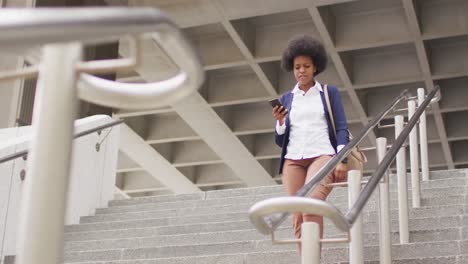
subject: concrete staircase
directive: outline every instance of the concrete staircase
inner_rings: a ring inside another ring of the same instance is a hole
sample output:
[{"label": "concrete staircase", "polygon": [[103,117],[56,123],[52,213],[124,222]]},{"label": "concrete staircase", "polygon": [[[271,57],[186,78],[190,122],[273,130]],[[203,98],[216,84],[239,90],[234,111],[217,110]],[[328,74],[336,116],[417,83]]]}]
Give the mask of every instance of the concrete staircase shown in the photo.
[{"label": "concrete staircase", "polygon": [[[99,209],[95,216],[83,217],[80,225],[66,226],[65,262],[85,264],[211,264],[215,263],[236,264],[283,264],[300,263],[295,245],[272,245],[270,238],[259,234],[248,221],[247,211],[252,204],[266,198],[284,195],[281,185],[268,187],[237,189],[173,196],[169,195],[112,201],[108,208]],[[410,244],[400,245],[398,241],[396,186],[395,177],[392,176],[391,190],[393,245],[392,251],[393,263],[436,264],[468,264],[468,170],[445,171],[431,172],[431,181],[421,183],[422,193],[422,207],[410,210]],[[364,212],[365,252],[366,263],[378,263],[379,252],[378,245],[378,228],[375,197],[366,207]],[[322,263],[348,263],[348,248],[346,244],[327,244],[323,246]],[[343,211],[347,209],[346,188],[335,188],[329,199]],[[291,220],[282,225],[277,233],[280,238],[292,238]],[[325,237],[336,237],[345,235],[326,222]]]}]

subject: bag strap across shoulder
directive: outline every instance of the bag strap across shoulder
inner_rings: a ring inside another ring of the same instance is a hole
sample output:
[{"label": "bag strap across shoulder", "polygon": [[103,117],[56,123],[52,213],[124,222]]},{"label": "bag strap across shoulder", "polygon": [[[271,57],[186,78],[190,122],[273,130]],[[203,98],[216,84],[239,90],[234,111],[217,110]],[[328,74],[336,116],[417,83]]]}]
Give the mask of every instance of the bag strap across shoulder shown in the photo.
[{"label": "bag strap across shoulder", "polygon": [[330,101],[328,90],[328,86],[326,83],[324,86],[324,91],[325,99],[327,107],[331,121],[331,123],[333,127],[333,131],[336,138],[336,129],[335,125],[334,118],[331,106]]},{"label": "bag strap across shoulder", "polygon": [[[332,125],[335,136],[336,138],[336,129],[335,125],[334,118],[331,106],[330,101],[328,90],[328,86],[329,85],[325,84],[323,90],[324,88],[325,99]],[[353,156],[358,159],[361,163],[365,163],[367,162],[367,158],[366,155],[359,150],[359,146],[358,148],[356,145],[355,150],[352,151],[350,155]],[[352,139],[352,135],[349,130],[348,131],[350,138],[351,139]]]}]

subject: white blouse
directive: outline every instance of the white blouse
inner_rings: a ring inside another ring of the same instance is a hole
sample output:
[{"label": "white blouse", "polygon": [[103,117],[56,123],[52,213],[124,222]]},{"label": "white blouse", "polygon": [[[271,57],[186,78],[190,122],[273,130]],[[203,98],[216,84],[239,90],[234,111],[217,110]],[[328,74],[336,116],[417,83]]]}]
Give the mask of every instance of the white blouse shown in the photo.
[{"label": "white blouse", "polygon": [[[297,83],[292,91],[293,95],[291,110],[289,114],[290,124],[290,130],[289,141],[285,158],[295,160],[312,158],[323,155],[334,155],[335,151],[329,139],[328,127],[323,105],[320,94],[322,87],[318,81],[315,81],[315,85],[309,89],[306,93],[300,89]],[[281,127],[277,121],[276,130],[279,135],[284,134],[286,127],[284,123]],[[338,151],[342,149],[343,145],[339,145]]]}]

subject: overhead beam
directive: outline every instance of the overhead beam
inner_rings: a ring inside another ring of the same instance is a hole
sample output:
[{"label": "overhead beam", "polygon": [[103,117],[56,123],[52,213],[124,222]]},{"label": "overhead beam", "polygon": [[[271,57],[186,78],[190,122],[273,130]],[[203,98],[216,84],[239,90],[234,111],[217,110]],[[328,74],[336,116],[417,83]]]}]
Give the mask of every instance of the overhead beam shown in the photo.
[{"label": "overhead beam", "polygon": [[259,79],[267,91],[271,96],[276,96],[278,95],[273,85],[268,78],[265,73],[257,62],[255,61],[254,56],[247,46],[245,42],[244,42],[239,34],[234,27],[231,21],[229,20],[223,5],[219,0],[210,0],[221,15],[221,22],[223,26],[248,62],[252,69],[256,74]]},{"label": "overhead beam", "polygon": [[[183,170],[186,175],[190,178],[192,178],[194,183],[199,187],[215,187],[234,185],[244,185],[244,182],[239,179],[231,169],[223,163],[221,164],[216,164],[204,165],[187,168]],[[145,185],[143,181],[137,183],[132,184],[132,188],[126,189],[123,191],[128,194],[157,191],[168,190],[165,187],[157,185]]]},{"label": "overhead beam", "polygon": [[119,188],[120,187],[115,186],[115,194],[122,196],[122,198],[127,199],[131,198],[128,194]]},{"label": "overhead beam", "polygon": [[271,177],[257,161],[252,154],[232,132],[226,124],[207,103],[199,93],[196,92],[186,98],[172,105],[173,109],[179,114],[206,143],[236,174],[241,179],[249,186],[258,186],[275,184]]},{"label": "overhead beam", "polygon": [[317,5],[317,6],[326,5],[338,4],[342,3],[358,1],[359,0],[315,0],[315,1]]},{"label": "overhead beam", "polygon": [[159,182],[176,194],[200,192],[201,190],[194,184],[190,181],[160,154],[144,141],[141,137],[125,124],[122,124],[120,128],[120,150],[132,160],[143,168],[147,172]]},{"label": "overhead beam", "polygon": [[[421,67],[424,79],[424,82],[428,93],[434,89],[434,84],[432,79],[429,61],[422,37],[416,11],[413,0],[402,0],[404,8],[408,21],[411,32],[414,39],[414,43],[416,48],[417,56]],[[449,169],[453,169],[455,168],[453,159],[452,154],[448,140],[443,118],[440,109],[439,103],[436,102],[432,104],[433,113],[438,133],[441,140],[443,153]]]},{"label": "overhead beam", "polygon": [[[216,154],[220,157],[223,162],[233,170],[237,177],[243,181],[248,186],[259,186],[275,184],[270,175],[258,162],[249,150],[243,144],[220,117],[216,113],[204,98],[198,92],[194,92],[189,96],[178,102],[170,105],[175,111]],[[137,72],[145,80],[150,81],[155,79],[154,69],[158,66],[144,65],[148,67],[138,67]],[[155,51],[167,62],[173,61],[163,52],[157,47],[145,47],[153,52]]]},{"label": "overhead beam", "polygon": [[[198,92],[194,92],[189,96],[180,101],[170,105],[177,113],[200,137],[234,172],[247,186],[259,186],[275,184],[268,172],[263,168],[249,151],[242,143],[226,124],[216,113],[203,97]],[[136,70],[148,82],[154,78],[154,72],[151,67],[143,67]],[[171,61],[164,54],[165,61]]]},{"label": "overhead beam", "polygon": [[[307,8],[316,26],[325,47],[332,61],[335,66],[336,70],[342,81],[345,89],[349,96],[354,109],[357,113],[362,124],[365,126],[369,123],[368,118],[356,92],[353,87],[351,79],[346,70],[343,62],[335,46],[331,36],[327,29],[326,24],[322,17],[320,13],[317,5],[313,6],[315,7]],[[376,139],[376,134],[372,131],[367,135],[372,145],[375,145]]]}]

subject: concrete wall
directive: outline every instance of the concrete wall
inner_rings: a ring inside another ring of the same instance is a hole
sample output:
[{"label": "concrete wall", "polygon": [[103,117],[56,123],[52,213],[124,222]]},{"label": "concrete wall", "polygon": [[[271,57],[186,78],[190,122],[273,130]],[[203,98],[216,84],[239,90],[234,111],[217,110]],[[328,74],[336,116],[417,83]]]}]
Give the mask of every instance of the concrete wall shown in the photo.
[{"label": "concrete wall", "polygon": [[[94,214],[96,208],[106,207],[109,200],[113,199],[115,182],[119,137],[119,126],[102,131],[100,135],[94,133],[75,140],[74,145],[69,187],[67,211],[65,220],[66,224],[77,224],[81,216]],[[17,225],[19,218],[18,214],[21,202],[21,195],[24,183],[20,179],[21,170],[25,170],[27,178],[30,175],[26,167],[26,161],[20,158],[0,165],[0,244],[3,256],[8,255],[14,255],[16,250],[16,243]],[[23,150],[28,147],[31,136],[31,127],[18,127],[0,130],[0,157]],[[75,122],[75,131],[79,132],[113,121],[110,117],[101,115],[81,119]],[[103,141],[99,151],[96,151],[96,143]]]},{"label": "concrete wall", "polygon": [[[0,129],[3,128],[14,127],[18,111],[19,110],[22,81],[18,79],[19,80],[7,81],[0,81]],[[24,59],[16,54],[4,53],[0,50],[0,72],[13,70],[22,67],[24,63]],[[0,0],[0,7],[15,8],[35,7],[35,0]]]},{"label": "concrete wall", "polygon": [[[0,81],[0,128],[14,127],[15,125],[17,110],[19,104],[20,88],[23,83],[19,80],[15,80],[11,81]],[[0,72],[13,70],[18,67],[21,63],[19,57],[0,54]]]}]

